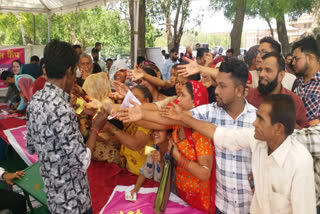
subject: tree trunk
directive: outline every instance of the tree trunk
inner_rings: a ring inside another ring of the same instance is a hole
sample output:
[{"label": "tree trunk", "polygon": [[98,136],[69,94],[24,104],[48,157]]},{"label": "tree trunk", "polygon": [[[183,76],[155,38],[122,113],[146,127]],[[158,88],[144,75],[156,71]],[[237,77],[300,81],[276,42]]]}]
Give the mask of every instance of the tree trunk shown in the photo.
[{"label": "tree trunk", "polygon": [[277,29],[278,37],[282,47],[282,54],[285,55],[290,52],[289,48],[289,44],[287,32],[285,20],[284,15],[283,15],[276,17]]},{"label": "tree trunk", "polygon": [[145,46],[145,42],[146,24],[145,20],[146,6],[146,0],[139,0],[139,25],[138,30],[139,28],[138,43],[138,56],[145,56],[146,52]]},{"label": "tree trunk", "polygon": [[[183,4],[181,1],[181,10],[179,10],[179,13],[181,13],[180,19],[180,25],[179,27],[175,25],[176,27],[174,37],[174,48],[175,48],[179,51],[180,42],[182,37],[183,33],[184,26],[187,19],[187,12],[189,8],[190,2],[189,0],[185,0]],[[179,19],[179,16],[176,16],[176,19]]]},{"label": "tree trunk", "polygon": [[72,25],[70,24],[71,23],[67,24],[67,27],[69,31],[72,41],[72,44],[79,44],[80,43],[76,36],[76,34],[73,29]]},{"label": "tree trunk", "polygon": [[265,19],[269,27],[271,34],[272,38],[274,38],[274,33],[273,29],[271,25],[270,19],[266,18]]},{"label": "tree trunk", "polygon": [[165,3],[168,3],[164,6],[166,7],[165,12],[166,24],[166,28],[167,40],[168,52],[170,52],[170,51],[174,46],[173,36],[172,31],[171,24],[172,26],[171,17],[171,12],[170,7],[171,1],[169,0]]},{"label": "tree trunk", "polygon": [[[139,0],[139,20],[138,29],[139,33],[138,38],[138,51],[137,55],[140,56],[145,56],[146,51],[145,46],[145,34],[146,30],[145,21],[145,15],[146,5],[145,0]],[[131,65],[133,69],[134,61],[138,60],[136,59],[134,59],[134,16],[133,5],[134,1],[133,0],[129,0],[129,9],[130,21],[131,41],[130,45],[131,49],[130,55],[131,61]]]},{"label": "tree trunk", "polygon": [[23,44],[24,45],[26,45],[26,35],[25,30],[22,24],[20,23],[19,25],[21,33]]},{"label": "tree trunk", "polygon": [[240,50],[242,33],[244,20],[245,14],[245,10],[246,4],[245,0],[240,0],[236,10],[236,13],[235,18],[233,22],[233,26],[232,30],[230,34],[231,40],[231,48],[235,49],[234,50],[234,55],[237,56],[240,54]]}]

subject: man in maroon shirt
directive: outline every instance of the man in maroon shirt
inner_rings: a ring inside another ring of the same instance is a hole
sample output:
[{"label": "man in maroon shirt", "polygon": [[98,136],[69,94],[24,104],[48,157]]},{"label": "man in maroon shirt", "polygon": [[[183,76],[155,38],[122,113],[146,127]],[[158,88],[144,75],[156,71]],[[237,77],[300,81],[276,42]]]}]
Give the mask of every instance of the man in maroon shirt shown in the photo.
[{"label": "man in maroon shirt", "polygon": [[246,98],[249,103],[258,108],[262,102],[265,96],[273,94],[286,94],[290,95],[293,99],[295,103],[296,109],[296,120],[298,127],[302,128],[310,126],[309,125],[306,115],[306,109],[303,102],[302,102],[301,98],[291,91],[283,87],[281,83],[285,73],[285,62],[283,57],[279,53],[273,52],[265,54],[262,58],[262,68],[259,77],[259,83],[258,88],[253,88],[249,89],[249,92]]}]

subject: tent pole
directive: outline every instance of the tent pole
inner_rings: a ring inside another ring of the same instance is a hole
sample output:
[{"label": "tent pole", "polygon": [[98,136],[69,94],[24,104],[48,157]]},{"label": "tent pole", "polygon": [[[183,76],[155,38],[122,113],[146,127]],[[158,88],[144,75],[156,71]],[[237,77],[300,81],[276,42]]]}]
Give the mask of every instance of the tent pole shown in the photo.
[{"label": "tent pole", "polygon": [[51,15],[49,15],[47,16],[48,28],[48,44],[50,42],[51,38]]},{"label": "tent pole", "polygon": [[133,65],[134,63],[134,68],[136,67],[138,47],[138,38],[139,32],[138,34],[139,18],[139,0],[134,0],[133,9],[134,7],[134,61]]},{"label": "tent pole", "polygon": [[36,37],[35,23],[35,16],[33,13],[33,45],[35,45]]}]

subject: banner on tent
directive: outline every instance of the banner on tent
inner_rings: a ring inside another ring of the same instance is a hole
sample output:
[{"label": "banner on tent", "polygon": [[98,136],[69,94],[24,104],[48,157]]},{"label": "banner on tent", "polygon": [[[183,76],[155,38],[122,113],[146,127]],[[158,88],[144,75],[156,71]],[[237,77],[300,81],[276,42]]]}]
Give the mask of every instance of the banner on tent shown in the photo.
[{"label": "banner on tent", "polygon": [[[133,186],[116,186],[106,205],[104,207],[100,212],[100,214],[154,214],[153,206],[154,202],[156,196],[157,188],[140,188],[139,192],[137,195],[137,201],[132,202],[125,200],[125,193],[133,189]],[[167,208],[164,214],[183,214],[187,213],[200,214],[204,214],[204,212],[198,210],[193,208],[189,207],[185,202],[175,195],[171,193]]]},{"label": "banner on tent", "polygon": [[26,146],[26,139],[27,129],[25,125],[19,127],[6,130],[4,132],[7,137],[10,144],[15,150],[19,155],[25,162],[29,166],[38,161],[38,158],[36,154],[31,155],[31,154],[28,153]]},{"label": "banner on tent", "polygon": [[[4,70],[8,70],[11,66],[12,61],[19,59],[23,65],[25,62],[25,55],[24,48],[16,48],[14,49],[10,49],[0,50],[0,75]],[[0,88],[5,88],[6,86],[0,79]]]}]

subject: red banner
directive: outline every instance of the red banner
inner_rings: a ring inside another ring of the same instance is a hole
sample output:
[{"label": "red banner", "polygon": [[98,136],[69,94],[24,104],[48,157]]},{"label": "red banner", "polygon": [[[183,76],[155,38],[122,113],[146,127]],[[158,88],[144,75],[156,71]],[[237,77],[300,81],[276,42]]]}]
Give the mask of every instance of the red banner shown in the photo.
[{"label": "red banner", "polygon": [[[16,49],[12,49],[0,50],[0,75],[4,70],[8,70],[11,66],[12,61],[17,59],[21,61],[22,64],[26,63],[25,62],[25,57],[24,48],[14,48]],[[0,88],[5,88],[6,86],[0,79]]]}]

